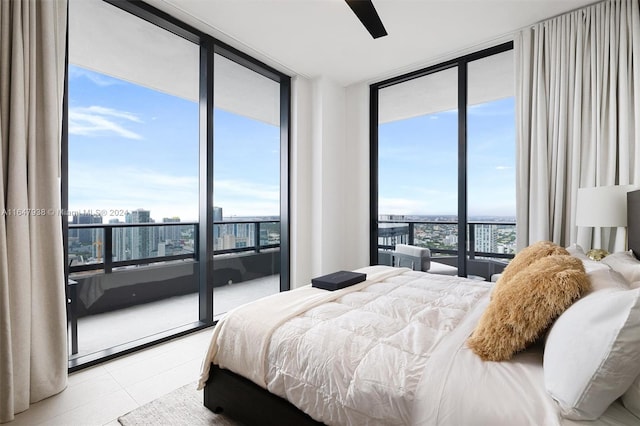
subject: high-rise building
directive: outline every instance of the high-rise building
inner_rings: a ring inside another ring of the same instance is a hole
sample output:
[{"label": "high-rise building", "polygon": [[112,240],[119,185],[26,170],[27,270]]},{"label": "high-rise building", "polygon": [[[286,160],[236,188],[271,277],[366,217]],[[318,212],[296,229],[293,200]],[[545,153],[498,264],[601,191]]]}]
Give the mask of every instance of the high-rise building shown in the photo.
[{"label": "high-rise building", "polygon": [[[152,250],[157,250],[159,240],[158,229],[153,227],[145,226],[139,226],[131,228],[127,228],[131,236],[131,259],[142,259],[146,257],[150,257]],[[128,223],[152,223],[151,216],[151,211],[143,209],[137,209],[126,215],[124,220]]]},{"label": "high-rise building", "polygon": [[[102,216],[88,213],[83,213],[76,215],[72,216],[72,224],[102,224]],[[77,236],[80,243],[84,245],[93,244],[95,241],[96,232],[97,228],[89,228],[87,229],[77,229]]]},{"label": "high-rise building", "polygon": [[458,238],[457,235],[453,234],[449,234],[444,237],[444,244],[448,246],[456,246],[458,242]]},{"label": "high-rise building", "polygon": [[[76,229],[71,230],[76,232],[70,232],[70,237],[73,238],[75,237],[82,246],[90,246],[91,257],[97,259],[102,258],[103,230],[99,228],[90,228],[82,229],[84,228]],[[102,216],[89,213],[82,213],[77,215],[72,216],[71,224],[81,224],[85,225],[92,224],[102,224]]]},{"label": "high-rise building", "polygon": [[[130,249],[128,244],[126,240],[127,234],[126,228],[121,228],[117,227],[113,228],[112,235],[112,243],[113,261],[120,261],[128,259],[126,255],[128,249],[130,254]],[[117,218],[108,220],[110,224],[114,224],[123,223]]]},{"label": "high-rise building", "polygon": [[[222,225],[218,224],[213,224],[213,230],[214,250],[222,249],[223,245],[221,241],[222,233]],[[213,208],[214,222],[221,222],[223,219],[223,215],[222,208],[214,206]]]},{"label": "high-rise building", "polygon": [[[409,235],[409,227],[407,223],[383,223],[378,223],[378,244],[387,247],[395,247],[396,244],[407,244]],[[405,215],[379,215],[379,221],[398,221],[405,220]]]},{"label": "high-rise building", "polygon": [[[163,242],[169,241],[176,242],[182,239],[182,226],[164,226],[160,228],[160,241]],[[171,218],[163,218],[162,221],[164,223],[180,223],[180,217],[173,217]]]},{"label": "high-rise building", "polygon": [[492,253],[497,253],[497,225],[493,224],[475,224],[475,251],[479,252]]},{"label": "high-rise building", "polygon": [[215,206],[213,207],[214,221],[222,221],[223,219],[223,211],[221,207],[217,207]]},{"label": "high-rise building", "polygon": [[[158,230],[150,227],[139,226],[141,227],[130,227],[118,229],[115,234],[121,234],[120,236],[116,235],[114,237],[116,245],[114,249],[116,258],[120,260],[138,259],[150,257],[152,249],[156,249],[159,238]],[[141,208],[128,213],[125,217],[125,222],[133,224],[142,223],[152,223],[149,210],[145,210]]]}]

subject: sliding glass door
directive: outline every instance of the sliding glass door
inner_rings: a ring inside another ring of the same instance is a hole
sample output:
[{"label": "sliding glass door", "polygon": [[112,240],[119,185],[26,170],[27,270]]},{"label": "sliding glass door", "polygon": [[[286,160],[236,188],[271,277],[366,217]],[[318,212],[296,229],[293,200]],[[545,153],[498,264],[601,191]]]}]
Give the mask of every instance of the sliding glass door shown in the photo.
[{"label": "sliding glass door", "polygon": [[467,191],[468,197],[467,212],[469,249],[468,254],[468,273],[488,277],[498,271],[492,267],[506,264],[507,260],[514,255],[516,249],[515,214],[516,191],[515,179],[515,106],[514,89],[513,50],[503,52],[468,62],[467,139]]},{"label": "sliding glass door", "polygon": [[281,224],[280,220],[281,188],[280,177],[281,147],[280,84],[216,52],[214,56],[214,222],[213,231],[214,237],[213,284],[214,318],[218,318],[229,310],[239,305],[280,291],[280,246]]},{"label": "sliding glass door", "polygon": [[458,70],[455,66],[401,83],[379,89],[378,138],[378,215],[378,263],[389,264],[389,252],[399,243],[428,247],[432,250],[432,256],[438,256],[442,262],[455,260],[458,237],[457,231],[458,185],[457,169],[458,155],[458,113],[457,104]]},{"label": "sliding glass door", "polygon": [[72,0],[70,4],[68,87],[68,256],[72,298],[73,332],[77,326],[77,334],[71,343],[71,359],[84,357],[198,321],[198,262],[196,242],[198,231],[198,199],[199,123],[198,100],[199,46],[131,14],[98,0]]},{"label": "sliding glass door", "polygon": [[507,43],[496,47],[371,85],[371,122],[378,124],[371,129],[371,222],[371,263],[390,264],[392,250],[401,243],[430,248],[433,260],[441,264],[438,272],[487,279],[504,267],[504,259],[512,257],[515,247],[515,153],[512,43]]},{"label": "sliding glass door", "polygon": [[289,77],[181,22],[163,14],[141,1],[70,0],[66,125],[62,157],[63,226],[66,246],[70,368],[75,369],[166,339],[213,325],[218,316],[238,304],[289,288],[288,217]]}]

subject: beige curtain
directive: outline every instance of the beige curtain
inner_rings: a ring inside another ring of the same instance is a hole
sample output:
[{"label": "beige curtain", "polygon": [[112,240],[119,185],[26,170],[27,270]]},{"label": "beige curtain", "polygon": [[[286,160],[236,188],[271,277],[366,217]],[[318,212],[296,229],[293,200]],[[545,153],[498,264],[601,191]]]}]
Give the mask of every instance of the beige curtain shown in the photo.
[{"label": "beige curtain", "polygon": [[624,248],[624,230],[595,230],[574,226],[577,188],[640,183],[639,135],[635,123],[640,123],[640,21],[637,0],[609,0],[538,24],[519,33],[514,42],[516,60],[517,192],[517,241],[519,249],[541,239],[550,240],[565,246],[576,242],[585,248],[591,248],[596,244],[612,251]]},{"label": "beige curtain", "polygon": [[66,27],[66,0],[1,0],[0,6],[0,423],[12,420],[15,414],[28,408],[30,404],[59,392],[67,385],[67,350],[62,238],[60,208],[60,151]]}]

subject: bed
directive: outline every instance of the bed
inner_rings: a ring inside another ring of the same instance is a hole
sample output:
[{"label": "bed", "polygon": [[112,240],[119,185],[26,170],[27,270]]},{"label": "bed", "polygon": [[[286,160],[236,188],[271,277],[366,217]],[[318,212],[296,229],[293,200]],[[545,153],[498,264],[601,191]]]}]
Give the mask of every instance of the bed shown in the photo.
[{"label": "bed", "polygon": [[[601,306],[598,297],[626,296],[640,291],[618,281],[616,289],[599,287],[571,306],[555,323],[547,335],[547,345],[554,341],[555,352],[542,342],[532,345],[509,360],[501,362],[483,362],[466,344],[490,302],[494,284],[379,265],[357,270],[367,274],[366,281],[332,292],[308,286],[262,299],[229,312],[216,326],[203,365],[199,386],[204,388],[204,405],[215,412],[220,412],[245,424],[304,425],[590,425],[597,426],[640,425],[640,349],[628,352],[617,347],[611,353],[622,353],[626,358],[597,362],[598,368],[612,364],[603,387],[624,387],[611,401],[590,394],[600,384],[584,383],[589,392],[579,394],[573,407],[566,407],[573,395],[566,385],[584,373],[585,365],[593,362],[597,349],[571,353],[578,345],[561,336],[568,331],[575,338],[570,320],[583,309],[594,310],[588,305]],[[617,280],[623,280],[605,264],[586,267],[592,281],[607,282],[614,273]],[[630,222],[640,214],[640,190],[629,194]],[[629,225],[629,242],[632,252],[639,252],[640,227]],[[636,270],[628,264],[638,259],[623,258],[632,281]],[[629,309],[632,321],[639,322],[634,304]],[[598,317],[596,326],[615,327]],[[640,330],[640,325],[629,331],[633,341]],[[631,365],[621,373],[614,367],[627,364]],[[566,352],[569,358],[553,363]],[[593,408],[603,404],[601,413]],[[596,330],[594,336],[608,332]]]}]

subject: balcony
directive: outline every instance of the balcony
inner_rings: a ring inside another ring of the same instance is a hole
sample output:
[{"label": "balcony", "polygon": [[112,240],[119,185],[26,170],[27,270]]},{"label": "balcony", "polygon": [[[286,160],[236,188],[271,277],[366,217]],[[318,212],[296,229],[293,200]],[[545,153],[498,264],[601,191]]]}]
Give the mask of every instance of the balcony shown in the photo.
[{"label": "balcony", "polygon": [[[182,325],[191,323],[197,320],[198,293],[195,292],[118,309],[79,317],[77,321],[77,335],[82,337],[77,349],[76,357],[94,353],[145,337],[153,335],[174,329],[179,329]],[[216,288],[213,299],[214,303],[215,320],[219,319],[224,313],[237,306],[257,299],[278,292],[280,287],[278,274],[243,282],[239,284],[229,285]],[[130,326],[141,318],[150,319],[152,321],[142,321],[135,327]]]},{"label": "balcony", "polygon": [[[72,360],[101,351],[111,350],[130,342],[173,331],[199,320],[199,279],[198,222],[164,222],[160,223],[94,223],[69,225],[69,284],[67,288],[69,297],[70,351]],[[279,222],[271,220],[213,222],[214,243],[212,283],[214,287],[213,304],[216,319],[233,307],[279,291],[280,256],[279,245]]]},{"label": "balcony", "polygon": [[[407,244],[430,248],[433,260],[457,267],[458,243],[458,223],[454,221],[410,220],[403,218],[395,220],[378,220],[378,264],[391,264],[391,252],[397,244]],[[480,276],[487,280],[494,274],[501,272],[509,261],[515,254],[515,222],[503,221],[499,222],[473,221],[468,224],[468,230],[469,240],[467,244],[467,273],[471,275]]]},{"label": "balcony", "polygon": [[[160,223],[94,223],[69,225],[69,307],[71,360],[134,341],[178,330],[199,320],[199,279],[198,222],[164,222]],[[213,222],[214,244],[212,284],[214,288],[213,302],[215,319],[236,306],[279,291],[280,257],[279,222],[272,220]],[[429,247],[437,261],[457,266],[457,222],[406,220],[379,221],[379,264],[390,264],[390,252],[398,242]],[[488,279],[490,275],[501,271],[507,259],[513,257],[510,244],[515,243],[515,223],[474,222],[469,224],[470,246],[468,265],[469,274],[479,275]]]}]

